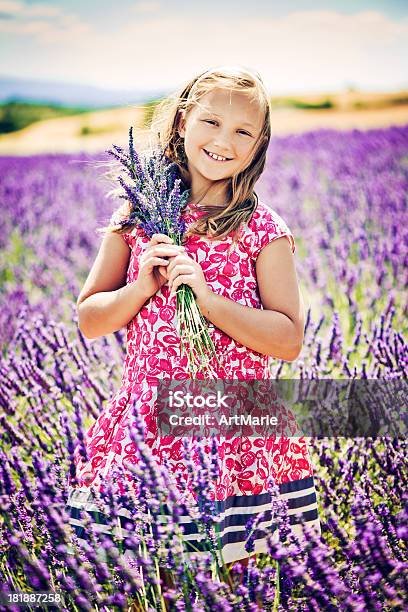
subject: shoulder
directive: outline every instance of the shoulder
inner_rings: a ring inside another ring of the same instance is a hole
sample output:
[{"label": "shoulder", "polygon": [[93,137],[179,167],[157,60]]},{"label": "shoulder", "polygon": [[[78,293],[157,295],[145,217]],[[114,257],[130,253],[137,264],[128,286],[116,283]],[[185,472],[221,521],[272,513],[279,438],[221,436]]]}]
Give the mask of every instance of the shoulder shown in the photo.
[{"label": "shoulder", "polygon": [[282,216],[263,201],[259,200],[257,206],[250,220],[246,225],[246,234],[249,239],[248,241],[252,249],[251,256],[256,259],[263,247],[270,242],[282,236],[286,236],[290,244],[293,254],[295,251],[295,239],[288,225]]},{"label": "shoulder", "polygon": [[288,227],[284,219],[271,207],[264,202],[259,200],[256,208],[248,225],[253,231],[259,230],[266,227],[270,228],[274,227],[278,230],[283,227],[288,228]]},{"label": "shoulder", "polygon": [[[121,221],[128,218],[131,212],[129,203],[127,200],[126,202],[114,210],[110,217],[109,225],[114,226],[119,225]],[[126,232],[120,234],[123,238],[127,245],[131,248],[134,246],[137,233],[137,228],[133,228]]]}]

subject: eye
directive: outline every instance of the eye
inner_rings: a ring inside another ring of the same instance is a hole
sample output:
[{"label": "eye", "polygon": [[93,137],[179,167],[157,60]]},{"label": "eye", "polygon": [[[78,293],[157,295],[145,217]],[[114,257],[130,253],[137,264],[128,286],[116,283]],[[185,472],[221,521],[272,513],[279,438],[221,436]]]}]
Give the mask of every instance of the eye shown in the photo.
[{"label": "eye", "polygon": [[[240,132],[247,136],[252,137],[252,135],[244,130],[238,130],[238,132]],[[216,124],[217,122],[213,120],[203,120],[204,122],[212,124]]]}]

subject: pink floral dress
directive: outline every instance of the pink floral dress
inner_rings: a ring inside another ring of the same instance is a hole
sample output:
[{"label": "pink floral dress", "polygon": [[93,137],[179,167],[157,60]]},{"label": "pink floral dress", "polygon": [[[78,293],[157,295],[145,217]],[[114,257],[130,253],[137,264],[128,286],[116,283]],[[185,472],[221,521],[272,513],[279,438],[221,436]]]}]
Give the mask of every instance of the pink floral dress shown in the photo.
[{"label": "pink floral dress", "polygon": [[[195,495],[189,488],[187,469],[182,460],[182,439],[158,435],[155,414],[158,382],[163,379],[182,380],[189,378],[186,355],[181,355],[180,341],[175,327],[176,297],[170,297],[168,286],[164,285],[141,309],[127,325],[127,348],[120,388],[85,434],[88,462],[83,461],[77,447],[75,455],[77,486],[70,485],[67,509],[70,514],[70,522],[79,538],[85,538],[81,511],[97,510],[92,504],[91,489],[101,488],[113,468],[121,470],[123,481],[117,481],[119,497],[126,491],[122,483],[133,486],[128,467],[137,463],[137,450],[129,435],[128,427],[132,402],[136,401],[145,426],[144,438],[157,462],[166,464],[170,471],[182,475],[186,497]],[[216,500],[219,513],[219,532],[223,562],[231,562],[249,556],[245,549],[246,522],[264,512],[254,540],[254,553],[267,552],[266,537],[275,527],[268,481],[271,477],[279,488],[280,496],[287,501],[291,528],[298,537],[304,537],[303,524],[320,531],[316,493],[311,465],[305,437],[291,435],[296,429],[293,415],[287,411],[286,435],[273,437],[236,437],[218,438],[219,478],[208,486],[208,499]],[[255,263],[260,251],[270,242],[285,235],[295,253],[295,240],[284,220],[273,210],[259,201],[251,220],[242,226],[238,243],[233,244],[232,233],[224,239],[212,241],[196,235],[190,236],[184,244],[189,255],[201,265],[207,283],[212,291],[247,307],[263,309],[257,283]],[[208,322],[208,326],[221,364],[216,365],[218,378],[238,381],[271,379],[272,357],[263,355],[241,344]],[[137,279],[140,257],[150,241],[142,229],[136,228],[123,236],[131,251],[127,275],[127,284]],[[197,526],[190,516],[181,516],[186,552],[205,552]],[[187,223],[192,222],[201,212],[190,206],[185,213]],[[111,217],[111,222],[118,222],[121,213],[120,209]]]}]

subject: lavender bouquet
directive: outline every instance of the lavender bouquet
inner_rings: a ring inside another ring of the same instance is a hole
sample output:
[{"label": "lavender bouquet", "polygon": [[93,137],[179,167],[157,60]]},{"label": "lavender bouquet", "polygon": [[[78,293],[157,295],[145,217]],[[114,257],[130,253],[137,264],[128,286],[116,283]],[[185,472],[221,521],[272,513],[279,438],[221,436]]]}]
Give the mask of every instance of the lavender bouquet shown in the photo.
[{"label": "lavender bouquet", "polygon": [[[171,237],[176,245],[181,245],[186,228],[186,223],[182,216],[182,212],[190,194],[190,190],[179,191],[181,180],[177,175],[177,164],[169,161],[165,156],[165,151],[159,145],[149,157],[139,156],[133,146],[133,127],[129,128],[129,152],[114,144],[107,152],[118,160],[131,180],[129,185],[121,175],[117,178],[125,193],[118,197],[128,200],[131,205],[131,211],[128,218],[120,221],[120,225],[129,225],[140,226],[150,238],[156,233],[162,233]],[[196,302],[193,291],[190,286],[183,284],[178,287],[176,292],[177,306],[177,327],[181,341],[182,353],[187,355],[189,369],[194,377],[199,370],[213,378],[215,374],[211,363],[214,358],[218,361],[213,343],[209,334],[207,324]]]}]

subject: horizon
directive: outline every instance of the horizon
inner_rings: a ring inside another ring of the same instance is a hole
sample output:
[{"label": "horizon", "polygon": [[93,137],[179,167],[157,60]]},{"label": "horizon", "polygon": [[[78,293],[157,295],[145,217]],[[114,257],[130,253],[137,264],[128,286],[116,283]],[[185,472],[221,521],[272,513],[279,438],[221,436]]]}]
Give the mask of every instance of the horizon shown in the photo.
[{"label": "horizon", "polygon": [[[369,88],[362,88],[352,85],[345,85],[341,88],[329,90],[319,89],[314,90],[286,91],[273,92],[269,95],[273,98],[296,96],[333,96],[346,93],[377,94],[394,94],[403,93],[408,91],[408,85],[394,88],[383,87]],[[110,93],[143,93],[149,89],[145,89],[136,87],[127,89],[118,87],[112,88],[102,85],[94,85],[64,80],[52,79],[39,79],[5,75],[0,73],[0,83],[9,79],[26,83],[54,85],[58,86],[92,88],[104,90]],[[158,88],[156,93],[160,93],[162,90]],[[154,88],[149,88],[150,92]]]}]

